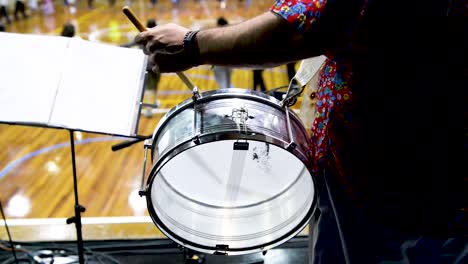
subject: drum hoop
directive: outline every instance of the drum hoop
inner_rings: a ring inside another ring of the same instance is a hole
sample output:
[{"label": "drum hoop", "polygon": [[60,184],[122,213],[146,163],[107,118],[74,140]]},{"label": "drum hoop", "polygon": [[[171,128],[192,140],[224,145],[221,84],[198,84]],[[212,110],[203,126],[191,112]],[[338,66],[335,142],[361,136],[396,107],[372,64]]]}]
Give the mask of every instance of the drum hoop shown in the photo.
[{"label": "drum hoop", "polygon": [[[202,144],[219,141],[216,134],[220,134],[222,133],[217,133],[200,136],[200,144],[196,144],[192,140],[188,140],[171,149],[172,150],[182,148],[175,153],[171,151],[166,152],[152,167],[148,180],[145,194],[147,202],[147,207],[150,215],[153,221],[166,236],[179,243],[195,250],[206,250],[205,253],[211,253],[211,251],[218,251],[219,249],[215,247],[211,247],[195,243],[185,239],[172,232],[159,218],[155,211],[151,197],[151,187],[156,177],[157,173],[166,163],[179,154],[189,149]],[[253,247],[237,248],[230,248],[225,252],[238,252],[245,251],[245,253],[263,251],[281,244],[298,234],[307,224],[310,218],[316,210],[318,197],[316,185],[317,186],[316,180],[310,172],[310,176],[313,183],[314,189],[311,206],[306,215],[297,226],[282,236],[270,242]],[[267,142],[276,146],[284,149],[284,141],[265,135],[257,134],[254,136],[243,135],[244,139]],[[302,160],[300,153],[297,149],[293,149],[290,153],[299,159],[307,169],[306,160]],[[237,137],[233,139],[239,139],[239,132],[234,133],[223,133],[221,136],[232,134]],[[259,140],[258,138],[263,138],[270,139],[267,141]],[[223,140],[227,140],[230,138],[225,138]]]},{"label": "drum hoop", "polygon": [[[235,88],[231,88],[227,89],[222,89],[210,91],[202,93],[200,98],[196,101],[189,99],[179,104],[163,116],[160,120],[153,134],[153,151],[155,148],[156,141],[163,129],[170,120],[175,116],[181,112],[197,104],[220,99],[225,99],[229,98],[236,99],[244,99],[248,100],[255,101],[266,104],[281,111],[285,111],[285,109],[279,105],[280,101],[273,97],[260,92],[250,90]],[[302,124],[299,117],[292,111],[288,109],[293,120]]]},{"label": "drum hoop", "polygon": [[221,251],[227,255],[230,252],[244,252],[245,254],[268,250],[287,241],[295,236],[301,232],[305,227],[308,223],[311,217],[317,209],[317,192],[314,192],[312,203],[312,205],[305,216],[297,226],[282,236],[270,242],[254,246],[239,248],[229,248],[226,250],[224,250],[214,247],[203,245],[193,242],[181,237],[173,232],[160,220],[155,211],[152,204],[151,199],[147,198],[149,214],[154,223],[156,224],[160,231],[164,233],[168,237],[179,244],[197,251],[208,253],[212,253],[216,252]]}]

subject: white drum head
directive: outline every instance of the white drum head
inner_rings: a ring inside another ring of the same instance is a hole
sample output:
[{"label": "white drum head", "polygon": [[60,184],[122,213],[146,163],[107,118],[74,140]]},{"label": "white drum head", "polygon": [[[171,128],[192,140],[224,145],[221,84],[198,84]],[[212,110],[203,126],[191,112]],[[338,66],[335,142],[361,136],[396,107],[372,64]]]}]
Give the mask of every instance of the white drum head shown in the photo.
[{"label": "white drum head", "polygon": [[180,243],[199,251],[211,253],[218,251],[234,254],[242,254],[264,250],[286,241],[302,230],[311,215],[315,201],[315,189],[311,175],[303,163],[291,153],[275,145],[258,141],[248,141],[248,150],[233,150],[235,140],[224,140],[199,145],[182,152],[171,159],[158,171],[150,186],[149,207],[157,224],[166,235]]}]

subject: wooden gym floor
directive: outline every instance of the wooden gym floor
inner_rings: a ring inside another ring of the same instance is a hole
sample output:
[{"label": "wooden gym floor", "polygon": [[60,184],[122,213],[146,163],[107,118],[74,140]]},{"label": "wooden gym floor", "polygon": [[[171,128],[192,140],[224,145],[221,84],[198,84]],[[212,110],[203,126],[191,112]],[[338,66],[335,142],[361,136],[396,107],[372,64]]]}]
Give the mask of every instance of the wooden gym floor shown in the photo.
[{"label": "wooden gym floor", "polygon": [[[74,240],[76,236],[74,226],[65,224],[65,218],[74,215],[74,203],[71,160],[68,132],[63,130],[6,125],[0,124],[0,200],[3,204],[14,240],[27,241]],[[143,160],[143,147],[142,143],[117,152],[111,152],[111,146],[123,140],[112,136],[76,132],[75,136],[76,144],[76,156],[80,204],[86,207],[83,230],[85,239],[106,239],[153,238],[164,237],[153,224],[147,214],[145,200],[137,195],[141,175]],[[88,9],[86,1],[77,1],[75,13],[63,6],[63,1],[56,0],[55,5],[55,14],[46,16],[40,11],[32,12],[28,18],[14,21],[6,26],[6,32],[59,35],[63,24],[67,22],[73,23],[77,29],[77,35],[85,39],[116,44],[129,43],[137,33],[134,28],[121,13],[121,7],[128,3],[119,0],[114,7],[109,7],[107,1],[94,1],[94,8]],[[235,0],[227,1],[227,6],[223,9],[216,0],[197,1],[187,0],[183,1],[177,6],[173,6],[170,0],[160,0],[156,7],[150,8],[149,1],[133,1],[132,8],[143,22],[152,17],[161,25],[172,21],[193,28],[215,26],[216,18],[222,15],[231,23],[237,23],[268,10],[274,1],[268,0],[245,1],[241,3]],[[189,97],[189,92],[175,74],[163,74],[156,93],[150,91],[145,93],[145,102],[153,103],[157,98],[160,102],[160,107],[152,117],[141,116],[139,134],[144,135],[152,134],[159,120],[168,110]],[[218,88],[209,64],[187,71],[188,75],[203,92]],[[285,66],[265,70],[263,75],[268,90],[288,84]],[[234,69],[232,79],[232,87],[252,88],[252,71],[245,69]],[[1,221],[0,239],[7,239],[6,232]]]}]

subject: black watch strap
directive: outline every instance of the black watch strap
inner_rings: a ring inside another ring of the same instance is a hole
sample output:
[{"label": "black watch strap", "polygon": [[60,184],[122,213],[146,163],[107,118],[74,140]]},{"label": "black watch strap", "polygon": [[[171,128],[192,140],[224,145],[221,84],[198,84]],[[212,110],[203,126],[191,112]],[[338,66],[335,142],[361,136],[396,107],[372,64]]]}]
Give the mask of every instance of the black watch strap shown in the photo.
[{"label": "black watch strap", "polygon": [[184,38],[183,43],[183,47],[189,58],[194,64],[195,65],[199,65],[201,64],[200,60],[200,56],[198,47],[198,43],[196,37],[197,33],[198,34],[199,30],[194,30],[196,31],[191,31],[187,32]]}]

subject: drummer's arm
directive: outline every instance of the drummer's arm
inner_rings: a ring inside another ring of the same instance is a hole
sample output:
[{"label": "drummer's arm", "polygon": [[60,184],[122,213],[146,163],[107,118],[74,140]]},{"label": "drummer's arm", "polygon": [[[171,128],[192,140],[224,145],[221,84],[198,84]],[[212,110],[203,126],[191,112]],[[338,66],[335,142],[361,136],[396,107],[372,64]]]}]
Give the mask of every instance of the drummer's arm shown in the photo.
[{"label": "drummer's arm", "polygon": [[136,38],[136,42],[143,45],[146,54],[150,55],[149,60],[156,65],[152,70],[162,72],[181,71],[200,64],[264,67],[277,65],[313,56],[323,54],[319,48],[321,37],[307,38],[301,34],[283,18],[273,12],[269,11],[254,18],[238,24],[229,26],[204,30],[198,32],[191,45],[198,48],[186,49],[184,39],[188,35],[189,29],[173,24],[158,26],[141,33]]},{"label": "drummer's arm", "polygon": [[263,66],[261,67],[273,66],[321,54],[321,50],[319,48],[318,41],[308,41],[284,19],[276,14],[270,11],[247,21],[238,24],[220,28],[216,28],[200,31],[196,37],[200,54],[200,63],[205,64],[243,66]]}]

